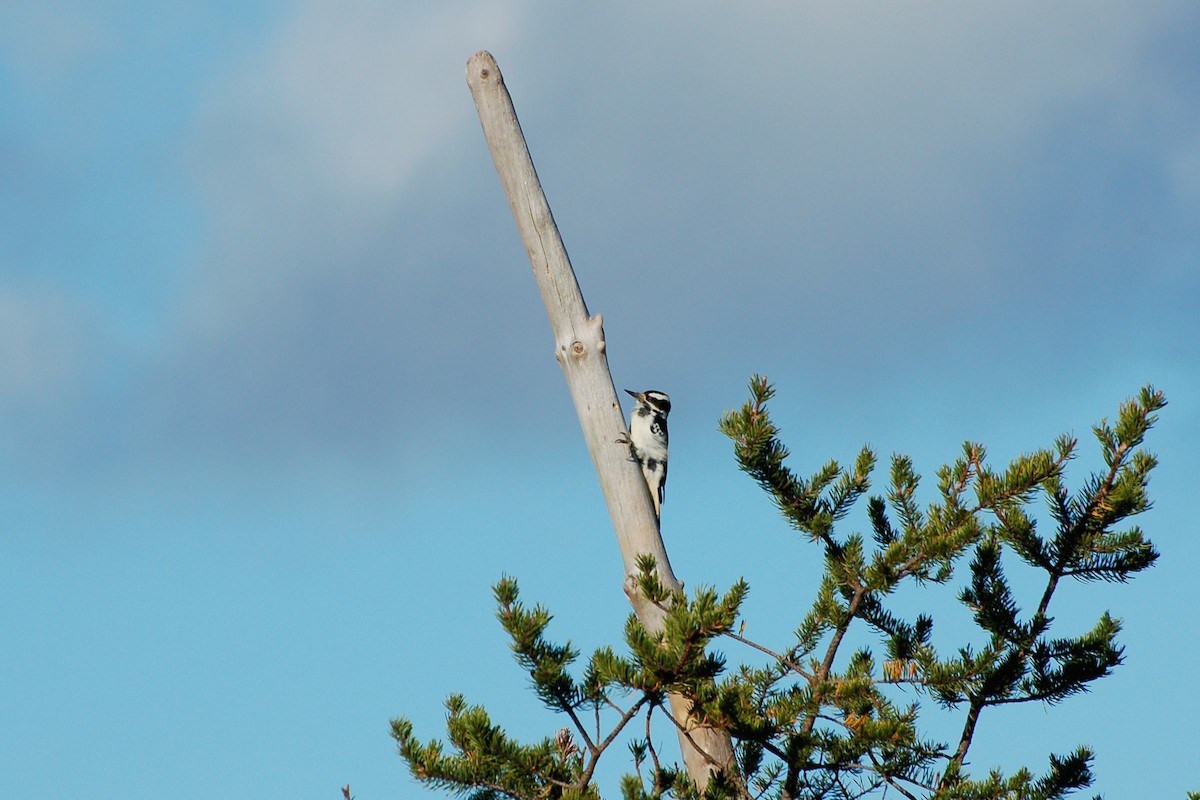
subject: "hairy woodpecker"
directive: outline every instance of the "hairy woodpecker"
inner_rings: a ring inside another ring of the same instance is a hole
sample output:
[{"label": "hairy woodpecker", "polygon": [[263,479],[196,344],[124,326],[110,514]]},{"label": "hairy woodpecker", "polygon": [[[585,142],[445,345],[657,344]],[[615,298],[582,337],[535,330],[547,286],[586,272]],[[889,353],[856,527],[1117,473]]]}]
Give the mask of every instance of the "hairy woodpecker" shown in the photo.
[{"label": "hairy woodpecker", "polygon": [[670,400],[667,394],[654,389],[639,393],[626,389],[625,391],[636,399],[636,405],[631,413],[629,443],[635,460],[639,463],[648,486],[657,518],[661,518],[661,508],[664,496],[667,473],[668,443],[667,417],[671,408]]}]

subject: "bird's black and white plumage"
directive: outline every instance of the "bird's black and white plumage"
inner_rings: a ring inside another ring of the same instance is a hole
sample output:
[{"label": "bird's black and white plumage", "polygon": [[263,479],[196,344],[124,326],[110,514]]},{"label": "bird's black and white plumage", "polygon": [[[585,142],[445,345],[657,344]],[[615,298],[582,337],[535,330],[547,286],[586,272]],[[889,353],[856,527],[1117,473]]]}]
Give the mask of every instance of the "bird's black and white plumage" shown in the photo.
[{"label": "bird's black and white plumage", "polygon": [[667,417],[671,408],[670,397],[661,391],[649,390],[641,393],[625,390],[638,401],[631,414],[629,443],[634,457],[639,464],[649,489],[657,519],[661,517],[661,508],[664,497],[667,473],[668,439]]}]

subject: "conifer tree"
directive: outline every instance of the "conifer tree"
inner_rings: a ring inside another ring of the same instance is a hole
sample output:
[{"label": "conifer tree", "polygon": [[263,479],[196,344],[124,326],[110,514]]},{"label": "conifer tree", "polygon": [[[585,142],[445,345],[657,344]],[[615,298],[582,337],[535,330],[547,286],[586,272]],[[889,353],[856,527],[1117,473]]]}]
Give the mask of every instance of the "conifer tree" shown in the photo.
[{"label": "conifer tree", "polygon": [[[742,580],[723,593],[705,587],[689,596],[660,582],[653,557],[640,559],[639,591],[666,614],[662,632],[651,634],[632,614],[625,625],[623,648],[601,647],[579,665],[579,651],[546,638],[550,612],[521,602],[516,580],[505,576],[494,587],[498,618],[539,702],[562,716],[561,728],[530,744],[516,741],[480,707],[455,694],[448,699],[447,741],[421,741],[406,718],[393,720],[393,734],[413,776],[426,785],[477,799],[601,798],[594,776],[601,759],[621,758],[622,744],[633,763],[620,788],[625,800],[660,798],[858,798],[873,797],[1058,800],[1092,785],[1093,752],[1083,745],[1036,768],[981,773],[970,766],[995,762],[995,754],[970,753],[979,725],[1017,703],[1057,704],[1082,693],[1121,663],[1120,620],[1105,611],[1081,634],[1078,621],[1053,617],[1053,601],[1062,581],[1123,583],[1155,562],[1159,553],[1129,519],[1151,507],[1146,485],[1156,459],[1141,447],[1166,399],[1150,385],[1121,405],[1114,420],[1093,426],[1105,467],[1069,490],[1066,471],[1079,443],[1067,435],[998,469],[988,463],[984,446],[967,441],[958,457],[938,470],[931,502],[921,503],[919,478],[907,456],[892,457],[885,489],[871,495],[876,454],[865,447],[848,467],[830,460],[805,479],[795,473],[767,407],[775,391],[765,378],[753,376],[748,402],[719,421],[740,468],[762,487],[787,521],[824,558],[824,574],[791,642],[768,644],[746,638],[740,609],[749,585]],[[686,771],[656,749],[654,732],[676,724],[664,706],[668,693],[688,698],[695,718],[733,738],[736,758],[700,791]],[[952,647],[938,640],[934,600],[928,612],[909,619],[889,608],[889,596],[907,584],[929,593],[952,585],[977,626],[977,635]],[[920,713],[929,703],[953,711],[962,722],[958,738],[943,742],[922,731]],[[1038,591],[1025,598],[1007,576],[1017,563],[1039,574]],[[865,534],[846,530],[851,509],[865,496]],[[876,640],[883,657],[848,643]],[[749,662],[731,669],[726,653],[736,651]]]}]

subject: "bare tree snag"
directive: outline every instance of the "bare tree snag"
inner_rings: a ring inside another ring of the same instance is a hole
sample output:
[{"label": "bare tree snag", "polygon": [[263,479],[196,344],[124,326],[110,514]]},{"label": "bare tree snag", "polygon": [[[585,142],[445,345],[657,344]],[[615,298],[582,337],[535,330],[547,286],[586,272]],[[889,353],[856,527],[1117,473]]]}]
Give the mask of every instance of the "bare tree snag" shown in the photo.
[{"label": "bare tree snag", "polygon": [[[655,560],[660,581],[671,589],[683,587],[673,574],[656,521],[649,492],[639,467],[631,460],[629,446],[614,442],[627,428],[608,366],[601,315],[590,315],[535,170],[509,94],[493,57],[485,50],[474,55],[467,63],[467,79],[496,169],[528,255],[549,318],[555,342],[555,356],[563,369],[613,524],[624,565],[624,588],[640,621],[651,632],[662,631],[664,612],[642,596],[635,582],[637,557],[649,553]],[[727,733],[696,723],[689,715],[689,700],[673,693],[670,698],[687,772],[703,791],[714,769],[732,765],[732,743]]]}]

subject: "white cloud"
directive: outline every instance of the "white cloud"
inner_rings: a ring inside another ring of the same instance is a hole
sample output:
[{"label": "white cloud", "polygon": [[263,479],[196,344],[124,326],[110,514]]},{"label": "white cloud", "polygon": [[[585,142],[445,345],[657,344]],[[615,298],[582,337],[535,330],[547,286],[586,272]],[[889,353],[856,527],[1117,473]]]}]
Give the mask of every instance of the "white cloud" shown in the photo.
[{"label": "white cloud", "polygon": [[76,390],[87,373],[90,358],[98,350],[92,317],[75,302],[61,293],[45,287],[29,288],[2,286],[0,290],[0,412],[23,407],[43,408],[55,406]]},{"label": "white cloud", "polygon": [[[1194,160],[1128,147],[1143,140],[1145,111],[1173,100],[1143,57],[1172,6],[1162,3],[1091,14],[1085,6],[923,4],[919,6],[771,3],[748,6],[619,3],[605,8],[530,2],[423,4],[299,2],[250,57],[232,61],[208,87],[193,121],[188,154],[207,218],[209,243],[157,352],[142,370],[127,424],[155,419],[155,438],[230,449],[255,437],[268,458],[308,444],[318,448],[391,447],[388,436],[410,441],[408,427],[469,427],[473,389],[486,384],[512,397],[545,353],[534,288],[526,267],[484,146],[463,76],[467,57],[489,48],[501,63],[589,301],[607,317],[615,365],[648,373],[664,370],[662,352],[682,377],[713,352],[737,355],[736,375],[745,358],[825,358],[821,368],[863,371],[863,358],[940,347],[954,325],[942,317],[1013,303],[1013,314],[1036,317],[1038,299],[1008,298],[1035,277],[1103,292],[1103,262],[1086,275],[1020,261],[1045,235],[1104,240],[1119,193],[1107,188],[1084,214],[1070,212],[1089,191],[1059,160],[1078,147],[1076,174],[1128,170],[1142,159],[1169,161],[1182,185],[1194,171]],[[461,414],[461,426],[417,416],[401,405],[435,386],[446,418]]]},{"label": "white cloud", "polygon": [[[514,3],[454,2],[434,5],[360,0],[340,4],[312,0],[299,4],[298,10],[262,51],[230,73],[212,93],[204,122],[209,154],[233,158],[229,169],[216,171],[210,190],[217,196],[231,188],[293,189],[361,204],[394,196],[428,156],[444,145],[463,102],[462,67],[473,43],[504,43],[512,38],[523,17]],[[303,181],[291,173],[304,167]]]},{"label": "white cloud", "polygon": [[416,192],[415,176],[465,136],[461,122],[470,106],[462,74],[467,56],[483,45],[510,42],[522,21],[521,9],[512,3],[454,2],[435,5],[358,0],[342,3],[303,1],[260,51],[228,71],[210,91],[199,119],[192,161],[211,221],[213,248],[194,306],[199,324],[229,324],[266,293],[310,271],[344,270],[348,249],[363,248],[388,235],[389,221],[406,192]]},{"label": "white cloud", "polygon": [[84,11],[75,4],[53,0],[36,3],[5,3],[0,6],[0,63],[4,63],[25,82],[36,84],[52,84],[75,75],[82,66],[113,45],[115,39],[112,29],[104,20],[103,14],[94,8]]},{"label": "white cloud", "polygon": [[522,10],[495,3],[400,4],[364,0],[336,3],[302,1],[252,56],[232,65],[206,91],[187,154],[200,191],[210,236],[204,257],[182,299],[139,397],[164,439],[173,435],[207,448],[258,449],[269,459],[309,447],[382,448],[398,426],[412,424],[400,404],[418,369],[428,372],[441,362],[436,348],[455,346],[463,331],[437,331],[431,320],[448,312],[428,302],[429,276],[463,241],[446,215],[438,215],[439,230],[427,224],[447,173],[457,171],[452,153],[478,131],[464,77],[466,58],[482,47],[503,46],[518,36]]}]

